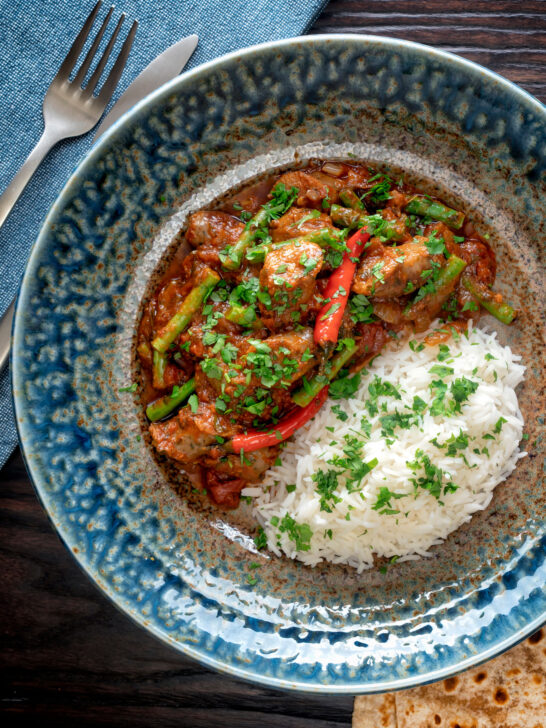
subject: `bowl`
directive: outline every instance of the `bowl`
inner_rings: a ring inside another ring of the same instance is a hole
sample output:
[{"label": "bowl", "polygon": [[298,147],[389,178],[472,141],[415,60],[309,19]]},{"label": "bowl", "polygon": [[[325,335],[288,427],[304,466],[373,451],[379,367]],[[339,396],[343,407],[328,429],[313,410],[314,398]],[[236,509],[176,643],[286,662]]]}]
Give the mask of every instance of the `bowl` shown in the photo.
[{"label": "bowl", "polygon": [[[544,368],[540,315],[544,310],[539,263],[544,237],[543,200],[546,138],[546,111],[535,99],[505,80],[466,60],[418,44],[386,38],[336,35],[301,38],[253,47],[206,64],[165,85],[126,114],[85,157],[52,207],[31,254],[18,299],[12,350],[13,388],[20,439],[30,476],[55,528],[78,562],[106,595],[141,626],[175,648],[213,668],[276,688],[350,694],[393,690],[444,678],[498,654],[540,627],[546,614],[544,492],[540,484]],[[210,204],[230,189],[278,168],[316,157],[358,158],[382,169],[403,170],[407,179],[470,213],[482,235],[490,235],[499,263],[498,287],[522,311],[515,326],[495,324],[499,337],[521,355],[529,370],[519,394],[529,436],[529,455],[496,491],[492,503],[423,559],[357,575],[353,569],[328,564],[313,568],[255,551],[247,506],[229,514],[216,509],[153,458],[138,392],[126,391],[139,376],[133,348],[141,307],[174,249],[188,213]],[[261,561],[257,583],[249,584],[249,561]]]}]

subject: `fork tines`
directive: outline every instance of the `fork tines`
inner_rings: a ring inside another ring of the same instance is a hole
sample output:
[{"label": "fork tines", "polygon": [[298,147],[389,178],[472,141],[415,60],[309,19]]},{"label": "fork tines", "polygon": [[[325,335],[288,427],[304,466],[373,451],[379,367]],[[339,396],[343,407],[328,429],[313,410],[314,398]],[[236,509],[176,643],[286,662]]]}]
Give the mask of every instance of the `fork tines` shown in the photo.
[{"label": "fork tines", "polygon": [[[102,5],[102,0],[99,0],[91,11],[62,64],[56,76],[55,81],[68,83],[70,75],[74,69],[81,52],[89,36]],[[135,20],[132,25],[113,65],[98,95],[98,100],[107,101],[112,94],[120,78],[132,46],[139,22]],[[125,14],[122,14],[119,19],[110,39],[96,67],[83,91],[84,97],[91,97],[98,87],[101,77],[109,59],[125,18]],[[96,55],[105,32],[114,12],[115,6],[111,6],[100,28],[93,41],[72,82],[76,87],[81,87],[88,71]]]}]

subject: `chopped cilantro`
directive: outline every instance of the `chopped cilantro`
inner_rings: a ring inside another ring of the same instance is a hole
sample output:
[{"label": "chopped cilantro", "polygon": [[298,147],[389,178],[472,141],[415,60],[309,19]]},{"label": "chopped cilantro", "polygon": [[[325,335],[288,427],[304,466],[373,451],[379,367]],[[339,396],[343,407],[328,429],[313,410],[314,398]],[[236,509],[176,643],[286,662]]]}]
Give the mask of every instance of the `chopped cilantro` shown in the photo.
[{"label": "chopped cilantro", "polygon": [[320,212],[317,210],[312,210],[290,226],[291,227],[297,227],[299,230],[303,224],[308,221],[316,218],[320,216]]},{"label": "chopped cilantro", "polygon": [[341,409],[340,405],[333,405],[332,407],[332,411],[337,417],[340,421],[347,421],[348,419],[348,414],[341,410]]},{"label": "chopped cilantro", "polygon": [[262,206],[267,215],[264,225],[267,226],[271,220],[278,218],[285,214],[295,201],[299,192],[298,188],[294,187],[287,189],[283,183],[277,183],[271,191],[271,200]]},{"label": "chopped cilantro", "polygon": [[188,405],[189,405],[192,412],[195,413],[197,412],[199,404],[198,396],[194,393],[188,398]]},{"label": "chopped cilantro", "polygon": [[444,344],[440,344],[439,348],[439,352],[437,356],[438,361],[444,361],[450,357],[451,356],[449,347],[448,346]]},{"label": "chopped cilantro", "polygon": [[442,378],[449,375],[454,373],[454,368],[444,365],[434,365],[429,370],[431,374],[435,374]]},{"label": "chopped cilantro", "polygon": [[461,412],[460,405],[472,394],[478,389],[479,384],[464,377],[453,380],[450,389],[451,393],[456,404],[455,403],[454,411]]},{"label": "chopped cilantro", "polygon": [[381,514],[387,515],[391,515],[399,513],[399,510],[393,509],[391,503],[391,499],[399,499],[406,496],[406,494],[395,493],[388,488],[383,486],[380,489],[374,505],[372,505],[372,509],[377,511]]},{"label": "chopped cilantro", "polygon": [[237,358],[238,350],[233,344],[226,342],[220,352],[222,360],[227,364],[231,363],[233,361]]},{"label": "chopped cilantro", "polygon": [[131,386],[123,387],[118,389],[118,392],[123,393],[125,392],[132,393],[136,391],[139,385],[135,382],[130,385]]},{"label": "chopped cilantro", "polygon": [[505,418],[501,416],[497,421],[494,427],[494,432],[498,434],[499,433],[501,432],[503,424],[507,422]]},{"label": "chopped cilantro", "polygon": [[329,392],[329,396],[334,399],[350,398],[355,394],[358,389],[361,380],[360,373],[357,373],[350,377],[344,377],[335,379],[330,385]]},{"label": "chopped cilantro", "polygon": [[316,485],[315,491],[321,496],[320,501],[320,510],[330,513],[333,511],[332,505],[341,502],[341,498],[335,495],[335,491],[338,487],[338,478],[340,473],[332,469],[326,471],[320,470],[313,474],[312,478]]},{"label": "chopped cilantro", "polygon": [[438,443],[436,437],[431,441],[438,449],[446,449],[446,454],[450,457],[456,457],[460,451],[467,449],[469,442],[468,436],[463,433],[461,428],[458,435],[451,435],[444,444]]},{"label": "chopped cilantro", "polygon": [[395,413],[384,415],[379,418],[382,427],[381,434],[384,437],[392,437],[396,428],[409,429],[417,422],[415,415],[409,414],[402,414],[396,411]]},{"label": "chopped cilantro", "polygon": [[424,412],[427,406],[427,404],[423,399],[416,395],[415,395],[413,399],[412,410],[419,414],[420,414]]},{"label": "chopped cilantro", "polygon": [[430,235],[426,241],[425,239],[425,245],[430,255],[447,255],[447,251],[444,242],[444,238],[438,235],[438,233],[435,229]]},{"label": "chopped cilantro", "polygon": [[291,541],[295,544],[296,550],[301,551],[310,551],[310,541],[313,535],[313,533],[310,527],[307,523],[298,524],[293,517],[286,513],[278,525],[279,531],[282,533],[286,533]]},{"label": "chopped cilantro", "polygon": [[298,262],[304,267],[304,275],[307,275],[317,267],[318,261],[313,258],[309,258],[306,253],[303,253]]},{"label": "chopped cilantro", "polygon": [[[427,490],[443,505],[440,499],[442,495],[456,490],[458,486],[453,483],[450,476],[444,471],[431,462],[430,458],[421,450],[417,450],[415,454],[416,458],[415,461],[407,463],[408,467],[413,471],[416,477],[409,479],[413,484],[416,491],[419,487]],[[424,471],[424,475],[417,476],[417,472],[422,469]]]},{"label": "chopped cilantro", "polygon": [[210,379],[222,379],[222,370],[220,366],[220,362],[215,358],[208,358],[201,361],[201,367],[206,376]]},{"label": "chopped cilantro", "polygon": [[263,549],[267,547],[267,537],[265,532],[263,528],[259,525],[257,535],[254,539],[254,543],[257,549],[259,550]]},{"label": "chopped cilantro", "polygon": [[372,202],[377,205],[381,202],[386,201],[390,198],[390,194],[391,186],[393,181],[386,175],[378,174],[368,180],[368,182],[381,178],[380,181],[375,184],[371,187],[362,195],[360,199],[363,200],[368,196]]},{"label": "chopped cilantro", "polygon": [[357,294],[349,297],[349,313],[354,323],[369,323],[374,321],[373,310],[373,306],[369,301],[367,297],[361,294]]}]

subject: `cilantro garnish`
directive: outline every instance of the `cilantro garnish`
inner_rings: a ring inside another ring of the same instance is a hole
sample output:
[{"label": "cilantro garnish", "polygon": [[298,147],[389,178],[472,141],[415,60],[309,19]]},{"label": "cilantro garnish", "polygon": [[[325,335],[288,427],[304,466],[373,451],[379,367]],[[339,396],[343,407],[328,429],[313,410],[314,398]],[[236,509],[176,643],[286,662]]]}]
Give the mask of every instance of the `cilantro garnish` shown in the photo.
[{"label": "cilantro garnish", "polygon": [[349,309],[350,315],[354,323],[369,323],[374,321],[375,319],[373,315],[373,306],[369,301],[367,297],[361,294],[357,294],[349,297]]},{"label": "cilantro garnish", "polygon": [[427,407],[427,403],[423,399],[416,395],[415,395],[413,399],[412,410],[419,414],[423,413]]},{"label": "cilantro garnish", "polygon": [[494,427],[494,432],[498,434],[499,433],[501,432],[503,424],[507,422],[507,421],[504,417],[500,417],[496,423]]},{"label": "cilantro garnish", "polygon": [[381,181],[378,182],[365,192],[360,198],[363,202],[365,198],[369,197],[372,202],[377,205],[381,202],[386,201],[390,198],[390,192],[393,181],[388,176],[380,174],[378,174],[368,180],[368,182],[381,178]]},{"label": "cilantro garnish", "polygon": [[334,399],[342,399],[349,398],[355,394],[359,387],[361,378],[359,372],[350,377],[343,377],[335,379],[330,385],[329,396]]},{"label": "cilantro garnish", "polygon": [[316,218],[320,216],[320,212],[317,210],[312,210],[312,211],[303,216],[298,220],[290,225],[290,227],[295,227],[300,229],[303,224],[308,221]]},{"label": "cilantro garnish", "polygon": [[389,487],[381,487],[377,496],[376,502],[372,507],[372,509],[378,511],[380,515],[389,515],[398,514],[399,510],[392,508],[391,499],[399,499],[406,496],[406,494],[395,493],[388,488]]},{"label": "cilantro garnish", "polygon": [[460,405],[472,394],[478,389],[479,384],[470,380],[465,377],[461,377],[453,381],[450,387],[451,393],[455,402],[454,411],[461,412]]},{"label": "cilantro garnish", "polygon": [[341,410],[341,409],[340,405],[333,405],[331,409],[340,421],[347,421],[348,419],[348,414]]},{"label": "cilantro garnish", "polygon": [[444,238],[438,235],[438,231],[434,230],[425,241],[425,245],[430,255],[442,255],[448,256],[448,252],[446,249],[444,242]]},{"label": "cilantro garnish", "polygon": [[431,441],[438,449],[446,449],[446,454],[451,457],[456,457],[460,451],[467,449],[469,442],[468,436],[463,433],[461,428],[458,435],[451,435],[444,444],[438,443],[436,437]]},{"label": "cilantro garnish", "polygon": [[265,224],[267,226],[271,220],[278,218],[285,214],[292,205],[298,196],[299,190],[293,186],[288,190],[283,183],[278,183],[271,191],[271,200],[263,205],[263,209],[267,211],[267,220]]},{"label": "cilantro garnish", "polygon": [[208,378],[213,379],[222,379],[223,372],[218,359],[214,358],[207,358],[202,360],[200,364],[203,371]]},{"label": "cilantro garnish", "polygon": [[454,373],[454,368],[444,365],[435,365],[430,368],[430,373],[435,374],[442,378],[446,376]]},{"label": "cilantro garnish", "polygon": [[[409,479],[413,484],[416,491],[419,487],[427,490],[443,505],[440,499],[443,494],[453,492],[458,488],[451,479],[451,476],[433,463],[428,456],[422,450],[418,449],[415,454],[416,459],[412,462],[408,462],[407,465],[414,473],[416,477]],[[421,470],[425,471],[423,475],[417,477],[417,472]]]},{"label": "cilantro garnish", "polygon": [[313,532],[307,523],[298,524],[293,517],[286,513],[278,525],[278,528],[281,533],[287,533],[288,537],[295,545],[297,551],[310,551],[310,541],[313,535]]},{"label": "cilantro garnish", "polygon": [[418,422],[414,414],[403,414],[396,411],[395,413],[384,415],[379,418],[382,427],[381,434],[384,437],[392,437],[396,428],[409,429]]},{"label": "cilantro garnish", "polygon": [[254,539],[254,543],[257,549],[259,550],[263,549],[267,547],[267,537],[265,532],[263,528],[259,525],[257,535]]},{"label": "cilantro garnish", "polygon": [[439,347],[439,352],[437,356],[438,361],[444,361],[450,357],[451,355],[450,350],[448,346],[444,344],[440,344]]},{"label": "cilantro garnish", "polygon": [[342,499],[335,495],[335,491],[338,487],[338,479],[340,472],[331,469],[326,471],[320,470],[313,474],[312,478],[316,485],[315,491],[321,496],[320,501],[320,510],[330,513],[333,511],[332,505],[341,502]]}]

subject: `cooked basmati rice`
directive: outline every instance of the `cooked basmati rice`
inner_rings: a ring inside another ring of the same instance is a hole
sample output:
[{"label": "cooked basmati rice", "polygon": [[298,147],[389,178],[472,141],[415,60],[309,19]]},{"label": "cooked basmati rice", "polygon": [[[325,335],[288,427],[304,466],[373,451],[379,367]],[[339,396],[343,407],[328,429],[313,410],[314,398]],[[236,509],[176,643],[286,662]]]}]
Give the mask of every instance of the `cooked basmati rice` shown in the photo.
[{"label": "cooked basmati rice", "polygon": [[[409,560],[430,555],[430,548],[438,544],[476,512],[489,506],[495,486],[508,476],[525,453],[518,450],[524,424],[514,389],[523,380],[524,368],[509,347],[500,346],[495,333],[469,327],[468,332],[440,346],[420,345],[426,334],[402,344],[394,343],[364,372],[357,392],[350,399],[328,400],[316,417],[296,434],[281,453],[282,463],[270,468],[262,484],[244,489],[243,494],[253,498],[254,514],[266,532],[268,548],[279,556],[282,552],[311,566],[323,560],[351,565],[360,571],[373,565],[375,556]],[[350,465],[378,462],[362,479],[347,483],[347,472],[338,460],[356,452],[358,457]],[[328,488],[324,476],[333,470],[337,489]],[[431,415],[431,407],[448,409],[448,414]],[[379,376],[384,394],[374,397]]]}]

